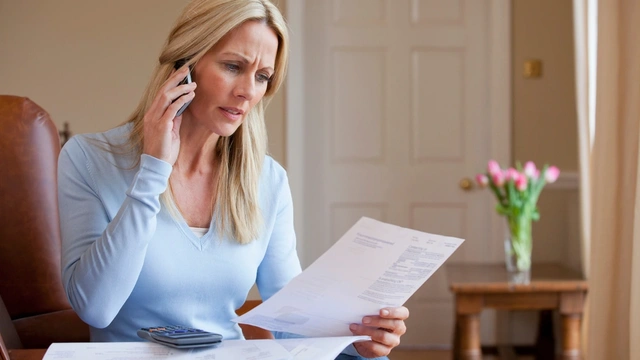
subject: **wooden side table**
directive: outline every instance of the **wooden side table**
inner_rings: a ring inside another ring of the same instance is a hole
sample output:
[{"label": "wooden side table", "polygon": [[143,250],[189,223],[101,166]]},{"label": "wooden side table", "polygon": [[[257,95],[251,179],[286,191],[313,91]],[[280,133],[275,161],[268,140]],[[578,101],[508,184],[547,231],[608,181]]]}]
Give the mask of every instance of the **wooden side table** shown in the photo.
[{"label": "wooden side table", "polygon": [[588,287],[587,281],[579,274],[559,264],[533,264],[531,282],[527,285],[511,285],[504,264],[454,264],[446,267],[450,289],[455,295],[456,324],[454,338],[454,359],[473,360],[481,360],[482,356],[481,349],[479,316],[483,308],[514,310],[556,310],[561,314],[562,328],[562,360],[582,360],[580,349],[580,330],[584,303]]}]

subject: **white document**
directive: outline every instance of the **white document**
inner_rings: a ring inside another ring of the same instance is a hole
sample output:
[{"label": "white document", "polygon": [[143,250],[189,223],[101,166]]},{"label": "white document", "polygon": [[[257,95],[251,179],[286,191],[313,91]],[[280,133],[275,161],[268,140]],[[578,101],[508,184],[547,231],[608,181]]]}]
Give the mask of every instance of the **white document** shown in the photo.
[{"label": "white document", "polygon": [[344,336],[342,337],[303,338],[273,340],[284,347],[292,356],[292,360],[333,360],[349,345],[354,342],[371,340],[370,336]]},{"label": "white document", "polygon": [[43,360],[135,360],[170,359],[199,360],[224,360],[228,359],[249,360],[293,360],[293,356],[281,345],[272,340],[223,340],[221,344],[215,347],[184,349],[176,349],[150,342],[119,342],[97,343],[53,343],[48,349]]},{"label": "white document", "polygon": [[350,336],[349,323],[360,323],[364,315],[377,315],[382,308],[401,306],[451,255],[463,243],[462,239],[426,233],[381,222],[363,217],[325,253],[281,290],[262,304],[234,320],[240,323],[250,324],[273,331],[282,331],[310,337]]},{"label": "white document", "polygon": [[210,360],[332,360],[346,347],[354,341],[371,340],[366,336],[347,336],[347,337],[299,339],[265,340],[224,340],[218,346],[212,347],[188,349],[176,349],[150,342],[120,342],[98,343],[53,343],[48,349],[43,360],[153,360],[157,359]]}]

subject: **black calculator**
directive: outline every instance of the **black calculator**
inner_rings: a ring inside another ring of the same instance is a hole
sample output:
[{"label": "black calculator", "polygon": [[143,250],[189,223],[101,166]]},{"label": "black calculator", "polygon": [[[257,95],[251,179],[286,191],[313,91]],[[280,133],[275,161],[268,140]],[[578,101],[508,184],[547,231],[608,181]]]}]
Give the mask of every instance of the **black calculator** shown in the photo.
[{"label": "black calculator", "polygon": [[159,326],[146,328],[142,328],[137,331],[138,336],[144,339],[164,345],[176,348],[189,348],[214,346],[218,344],[222,341],[222,335],[190,327],[175,325],[169,325],[165,326]]}]

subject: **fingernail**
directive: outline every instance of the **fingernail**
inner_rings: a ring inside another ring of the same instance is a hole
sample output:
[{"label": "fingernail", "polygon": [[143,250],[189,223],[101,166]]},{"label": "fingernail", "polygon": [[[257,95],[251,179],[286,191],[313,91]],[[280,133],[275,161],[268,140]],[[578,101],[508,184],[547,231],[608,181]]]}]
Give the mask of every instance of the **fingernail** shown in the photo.
[{"label": "fingernail", "polygon": [[383,309],[381,312],[382,316],[388,316],[389,314],[389,310]]},{"label": "fingernail", "polygon": [[364,317],[363,319],[363,323],[366,324],[372,323],[371,322],[371,318],[367,317]]},{"label": "fingernail", "polygon": [[357,325],[355,324],[351,324],[349,327],[349,329],[353,331],[357,330]]}]

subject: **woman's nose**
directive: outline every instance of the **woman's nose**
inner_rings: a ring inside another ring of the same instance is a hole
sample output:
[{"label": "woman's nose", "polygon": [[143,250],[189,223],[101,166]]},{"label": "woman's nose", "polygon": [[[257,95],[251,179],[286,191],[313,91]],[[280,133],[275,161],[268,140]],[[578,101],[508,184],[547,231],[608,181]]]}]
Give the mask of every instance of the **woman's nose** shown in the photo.
[{"label": "woman's nose", "polygon": [[256,85],[255,80],[253,76],[242,76],[238,81],[235,88],[235,96],[241,97],[247,100],[252,100],[256,93]]}]

